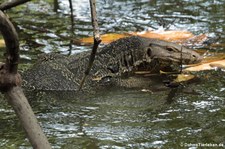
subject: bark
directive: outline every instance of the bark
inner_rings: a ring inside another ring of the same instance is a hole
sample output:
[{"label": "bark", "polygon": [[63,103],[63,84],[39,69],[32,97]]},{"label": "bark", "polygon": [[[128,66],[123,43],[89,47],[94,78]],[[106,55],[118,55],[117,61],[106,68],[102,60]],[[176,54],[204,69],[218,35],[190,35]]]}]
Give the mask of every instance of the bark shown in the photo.
[{"label": "bark", "polygon": [[20,86],[21,82],[21,78],[17,71],[18,64],[19,58],[19,43],[18,36],[14,27],[1,10],[0,12],[0,30],[2,34],[5,41],[6,47],[6,52],[5,56],[6,58],[6,62],[4,63],[0,63],[0,91],[5,93],[7,99],[9,103],[13,108],[18,116],[30,142],[35,149],[50,149],[51,147],[38,122]]},{"label": "bark", "polygon": [[39,124],[38,123],[37,119],[36,119],[31,107],[30,106],[21,88],[21,87],[16,86],[8,90],[5,94],[9,104],[11,105],[19,118],[20,122],[24,129],[31,144],[34,149],[51,149],[51,147]]},{"label": "bark", "polygon": [[15,74],[17,73],[17,69],[19,58],[19,42],[17,33],[14,27],[7,17],[5,16],[3,12],[0,11],[0,29],[2,33],[3,37],[5,41],[6,47],[6,66],[10,74],[11,73]]},{"label": "bark", "polygon": [[6,2],[5,2],[0,5],[0,10],[2,10],[3,11],[11,8],[19,5],[25,3],[29,1],[32,1],[30,0],[14,0]]},{"label": "bark", "polygon": [[96,1],[94,0],[89,0],[90,4],[91,11],[92,21],[92,25],[94,30],[93,35],[94,33],[94,40],[96,40],[99,44],[101,41],[99,31],[98,23],[96,9]]},{"label": "bark", "polygon": [[88,65],[83,78],[80,84],[80,86],[79,90],[81,90],[87,76],[88,76],[93,64],[95,57],[98,47],[101,42],[101,39],[99,31],[98,23],[97,19],[96,6],[96,1],[94,0],[89,0],[91,11],[92,23],[93,29],[94,43],[91,54],[90,56]]},{"label": "bark", "polygon": [[67,51],[69,51],[68,55],[71,55],[72,51],[73,44],[75,35],[74,29],[75,29],[74,15],[73,6],[72,0],[69,0],[70,10],[70,14],[71,24],[71,28],[70,32],[71,34],[70,39],[69,50]]}]

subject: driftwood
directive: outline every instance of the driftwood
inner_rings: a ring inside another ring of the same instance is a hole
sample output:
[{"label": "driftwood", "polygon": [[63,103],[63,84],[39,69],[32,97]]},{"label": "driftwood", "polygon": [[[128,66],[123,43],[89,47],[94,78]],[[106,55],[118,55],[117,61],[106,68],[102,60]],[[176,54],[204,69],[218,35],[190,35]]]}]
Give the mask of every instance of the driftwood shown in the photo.
[{"label": "driftwood", "polygon": [[11,8],[19,5],[25,3],[29,1],[32,1],[30,0],[14,0],[6,2],[5,2],[0,5],[0,10],[2,10],[3,11]]},{"label": "driftwood", "polygon": [[99,31],[98,23],[97,19],[96,6],[96,1],[94,0],[89,0],[90,4],[91,11],[92,23],[93,28],[94,32],[93,33],[94,39],[94,43],[91,54],[90,56],[88,65],[83,78],[81,82],[79,90],[83,88],[82,87],[84,83],[87,76],[88,76],[93,64],[97,50],[98,47],[101,42],[101,39]]},{"label": "driftwood", "polygon": [[21,78],[17,71],[19,56],[19,43],[17,34],[15,29],[11,23],[1,10],[0,12],[0,30],[2,33],[6,46],[6,62],[0,64],[0,91],[4,93],[7,99],[9,104],[11,105],[18,116],[21,123],[33,148],[38,149],[50,149],[51,147],[38,122],[20,86],[21,82]]}]

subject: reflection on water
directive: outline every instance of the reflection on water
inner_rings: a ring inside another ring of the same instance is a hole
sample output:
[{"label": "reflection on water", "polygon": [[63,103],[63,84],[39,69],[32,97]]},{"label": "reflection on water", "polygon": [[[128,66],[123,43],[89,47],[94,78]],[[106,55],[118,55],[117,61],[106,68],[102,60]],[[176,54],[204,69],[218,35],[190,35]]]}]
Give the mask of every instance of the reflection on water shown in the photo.
[{"label": "reflection on water", "polygon": [[[187,85],[173,93],[170,89],[157,92],[142,92],[138,90],[125,90],[109,91],[90,96],[86,95],[79,97],[73,94],[64,96],[63,93],[45,93],[27,94],[30,102],[36,114],[51,142],[54,148],[155,148],[181,148],[188,144],[209,143],[216,144],[225,143],[224,129],[225,115],[224,117],[225,93],[224,87],[225,83],[224,71],[220,70],[216,71],[198,72],[199,82]],[[101,33],[117,32],[140,31],[146,30],[150,28],[157,29],[174,29],[187,30],[196,34],[207,33],[213,33],[218,38],[217,45],[224,45],[225,39],[224,33],[225,3],[223,0],[214,0],[210,1],[206,0],[187,0],[183,1],[173,0],[167,1],[157,0],[99,0],[97,4]],[[36,2],[31,2],[24,6],[19,7],[8,12],[16,25],[19,32],[21,43],[22,64],[28,64],[36,60],[37,53],[60,52],[63,54],[69,54],[68,50],[72,47],[72,53],[90,49],[89,47],[84,47],[75,45],[71,45],[71,39],[79,38],[92,35],[92,29],[90,21],[89,6],[88,0],[73,0],[74,14],[75,21],[74,30],[71,30],[71,25],[69,5],[67,0],[63,0],[59,2],[60,9],[57,13],[53,12],[53,4],[44,1]],[[0,118],[1,122],[0,129],[0,148],[29,148],[29,145],[14,113],[2,97],[0,108]],[[217,48],[209,48],[207,50],[224,52],[224,46],[220,46]],[[170,95],[175,95],[172,100]],[[196,94],[191,94],[193,90]]]}]

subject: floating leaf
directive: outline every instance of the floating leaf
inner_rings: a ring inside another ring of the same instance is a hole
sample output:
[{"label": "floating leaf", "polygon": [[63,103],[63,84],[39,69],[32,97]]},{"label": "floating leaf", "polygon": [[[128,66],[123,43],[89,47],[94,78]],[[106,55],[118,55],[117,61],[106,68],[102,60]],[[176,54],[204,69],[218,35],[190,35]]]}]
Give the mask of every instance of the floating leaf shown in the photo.
[{"label": "floating leaf", "polygon": [[159,70],[160,74],[164,74],[168,75],[173,74],[177,74],[179,72],[167,72],[160,70],[160,72]]},{"label": "floating leaf", "polygon": [[3,39],[0,39],[0,47],[5,47],[5,43]]},{"label": "floating leaf", "polygon": [[215,68],[225,69],[225,60],[221,61],[220,61],[209,64],[209,65],[214,68],[217,67]]},{"label": "floating leaf", "polygon": [[206,40],[207,42],[208,36],[206,34],[202,34],[200,35],[194,36],[185,41],[184,41],[183,45],[192,46],[199,46],[200,45],[201,46]]},{"label": "floating leaf", "polygon": [[195,78],[195,76],[190,74],[179,74],[175,80],[173,81],[177,83],[184,82],[191,80]]},{"label": "floating leaf", "polygon": [[204,57],[201,63],[190,65],[186,66],[188,67],[183,70],[185,71],[201,71],[215,69],[215,67],[223,69],[225,69],[225,53],[216,53],[210,52],[206,55],[210,55],[205,57]]},{"label": "floating leaf", "polygon": [[199,71],[208,70],[215,69],[215,67],[223,69],[225,69],[225,60],[219,60],[215,61],[206,63],[208,62],[206,62],[196,66],[192,66],[185,69],[183,70],[186,71]]},{"label": "floating leaf", "polygon": [[[180,43],[185,44],[189,43],[194,44],[195,42],[199,44],[200,43],[204,42],[206,40],[207,36],[204,34],[197,36],[196,36],[190,32],[186,31],[145,31],[141,32],[133,32],[120,34],[114,33],[105,34],[101,35],[102,41],[103,44],[107,44],[111,42],[119,39],[122,38],[134,35],[148,38],[152,38],[159,39],[172,42]],[[93,44],[93,37],[86,37],[88,38],[83,38],[77,41],[76,42],[76,43],[80,43],[82,45],[88,45]]]},{"label": "floating leaf", "polygon": [[[111,33],[107,34],[101,35],[102,43],[107,44],[111,42],[119,39],[122,38],[127,37],[132,35],[128,34],[120,34],[114,33]],[[79,40],[80,43],[84,45],[88,45],[93,44],[93,39],[94,41],[93,37],[86,37],[88,38],[83,38]]]},{"label": "floating leaf", "polygon": [[175,42],[179,42],[186,41],[188,39],[195,37],[191,32],[185,31],[147,31],[143,32],[134,32],[130,34],[135,35],[148,38],[154,38],[168,41]]}]

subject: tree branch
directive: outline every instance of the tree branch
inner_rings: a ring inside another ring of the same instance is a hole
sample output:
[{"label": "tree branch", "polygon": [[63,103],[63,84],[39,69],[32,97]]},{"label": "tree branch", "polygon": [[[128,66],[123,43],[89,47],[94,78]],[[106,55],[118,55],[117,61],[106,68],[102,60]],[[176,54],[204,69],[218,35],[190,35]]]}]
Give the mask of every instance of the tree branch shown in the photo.
[{"label": "tree branch", "polygon": [[101,38],[99,32],[98,22],[97,20],[96,5],[96,1],[94,0],[89,0],[90,4],[91,11],[92,23],[93,28],[94,32],[93,33],[94,39],[94,43],[91,54],[90,56],[88,65],[83,78],[81,82],[79,90],[81,90],[87,76],[88,76],[93,64],[97,50],[98,47],[101,42]]},{"label": "tree branch", "polygon": [[17,73],[17,69],[19,58],[19,44],[18,37],[16,31],[14,27],[1,10],[0,13],[0,30],[2,33],[6,46],[6,63],[0,63],[0,91],[5,93],[6,96],[8,100],[8,103],[11,105],[18,116],[23,127],[26,133],[28,138],[32,145],[34,149],[51,149],[51,147],[38,122],[20,86],[21,82],[21,78],[19,74]]},{"label": "tree branch", "polygon": [[0,12],[0,27],[3,37],[5,41],[6,47],[6,66],[10,74],[11,73],[16,74],[17,72],[18,63],[19,59],[19,45],[18,36],[15,29],[11,23],[6,17],[4,14],[5,13]]},{"label": "tree branch", "polygon": [[3,11],[11,8],[19,5],[25,3],[29,1],[32,1],[30,0],[14,0],[6,2],[5,2],[0,5],[0,10],[2,10]]},{"label": "tree branch", "polygon": [[12,106],[20,121],[33,148],[36,149],[51,149],[51,147],[47,139],[47,138],[43,132],[33,112],[31,107],[28,102],[21,88],[22,87],[17,86],[8,90],[5,94],[9,104]]}]

